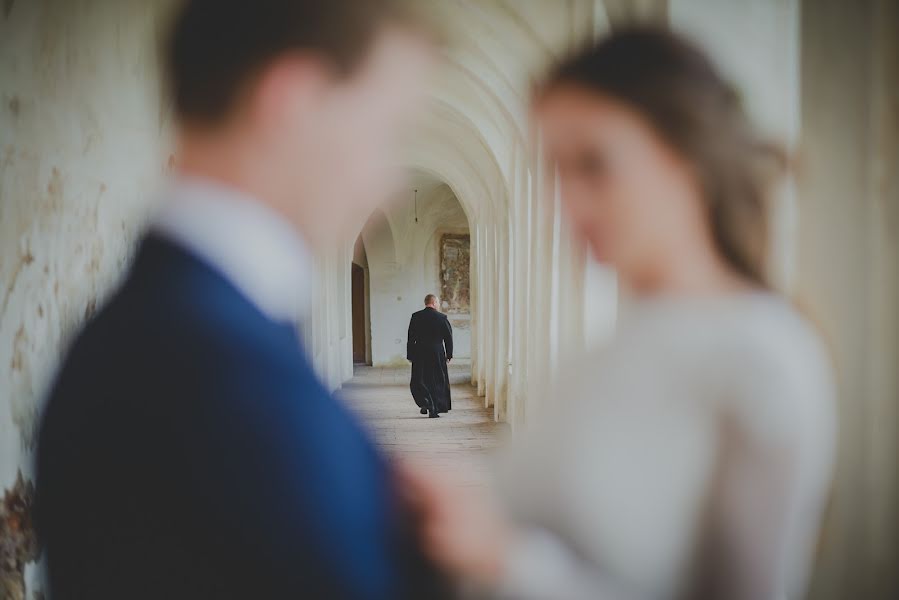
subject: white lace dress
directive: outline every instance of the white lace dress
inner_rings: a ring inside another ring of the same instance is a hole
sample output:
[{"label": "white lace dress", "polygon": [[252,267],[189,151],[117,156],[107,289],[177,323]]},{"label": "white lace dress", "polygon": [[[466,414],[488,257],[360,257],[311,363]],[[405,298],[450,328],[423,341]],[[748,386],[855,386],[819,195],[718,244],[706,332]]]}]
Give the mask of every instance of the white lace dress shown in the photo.
[{"label": "white lace dress", "polygon": [[659,299],[636,304],[609,347],[589,355],[563,375],[536,428],[517,439],[501,459],[498,475],[501,494],[522,532],[506,563],[505,578],[497,596],[535,600],[717,598],[756,600],[802,596],[830,481],[835,445],[834,386],[830,362],[818,337],[789,304],[773,294],[757,293],[712,300]]}]

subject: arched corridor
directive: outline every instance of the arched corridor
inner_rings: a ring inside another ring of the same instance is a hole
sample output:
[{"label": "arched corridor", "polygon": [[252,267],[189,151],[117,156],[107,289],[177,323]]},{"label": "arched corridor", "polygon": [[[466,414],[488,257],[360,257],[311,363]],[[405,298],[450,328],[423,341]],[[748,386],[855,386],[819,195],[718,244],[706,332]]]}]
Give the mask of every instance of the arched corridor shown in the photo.
[{"label": "arched corridor", "polygon": [[[571,2],[559,7],[503,2],[433,4],[434,19],[444,24],[447,40],[444,61],[429,90],[430,109],[407,141],[402,164],[409,182],[386,211],[364,217],[339,254],[320,268],[336,277],[320,297],[319,333],[306,333],[316,347],[319,367],[335,390],[351,376],[353,336],[336,341],[328,333],[336,323],[353,322],[349,263],[342,257],[352,255],[365,274],[365,319],[356,316],[367,342],[365,364],[401,365],[406,323],[426,292],[441,293],[434,257],[437,246],[424,239],[431,235],[430,205],[452,196],[461,208],[454,217],[434,213],[433,221],[463,232],[463,213],[470,238],[470,310],[467,316],[453,315],[457,330],[470,334],[471,381],[496,419],[518,429],[545,407],[541,389],[559,363],[590,345],[600,344],[613,333],[618,313],[628,308],[619,296],[614,272],[587,259],[586,251],[573,239],[561,213],[555,175],[545,170],[538,141],[529,127],[527,113],[534,77],[583,41],[635,22],[667,22],[692,34],[705,43],[745,91],[754,118],[773,135],[795,145],[799,127],[799,79],[783,65],[798,65],[800,50],[795,32],[798,8],[769,3],[751,10],[732,5],[709,11],[699,0],[674,2]],[[778,217],[774,245],[774,275],[787,289],[794,285],[796,267],[797,201],[793,181],[773,209]],[[746,27],[723,38],[720,33],[726,22],[746,21]],[[422,209],[421,220],[416,222],[416,203]]]},{"label": "arched corridor", "polygon": [[[359,218],[328,251],[314,257],[317,279],[313,310],[296,327],[321,380],[364,418],[387,451],[404,455],[420,453],[437,468],[458,465],[476,481],[483,473],[482,458],[508,433],[515,436],[553,410],[558,399],[546,390],[559,365],[608,340],[629,303],[612,270],[591,260],[561,213],[557,175],[545,166],[539,137],[528,120],[533,85],[547,67],[584,43],[636,23],[657,23],[694,37],[734,82],[753,121],[797,156],[796,172],[778,193],[773,216],[772,274],[781,291],[798,302],[827,339],[839,378],[840,453],[834,490],[809,596],[817,600],[882,599],[898,587],[899,527],[899,315],[899,154],[897,4],[891,0],[421,0],[443,31],[442,61],[427,90],[427,111],[408,138],[398,165],[407,179],[391,204]],[[38,423],[48,387],[72,338],[117,286],[153,213],[159,185],[173,165],[173,114],[159,81],[159,43],[175,0],[124,2],[109,0],[6,0],[0,10],[0,391],[0,489],[14,496],[32,480]],[[440,295],[457,339],[452,414],[433,423],[418,414],[409,392],[405,344],[410,315],[429,292]],[[40,578],[31,555],[16,575],[39,591]]]},{"label": "arched corridor", "polygon": [[363,328],[354,328],[360,339],[353,344],[365,345],[366,360],[361,362],[379,367],[405,365],[406,340],[405,335],[411,313],[420,309],[425,295],[432,293],[441,297],[441,310],[450,315],[455,335],[458,358],[467,359],[471,358],[470,251],[470,226],[466,213],[451,189],[444,183],[422,173],[411,173],[407,199],[404,194],[383,211],[379,210],[368,218],[354,244],[353,261],[357,274],[361,268],[364,283],[357,287],[363,297],[352,305],[354,323],[365,323]]}]

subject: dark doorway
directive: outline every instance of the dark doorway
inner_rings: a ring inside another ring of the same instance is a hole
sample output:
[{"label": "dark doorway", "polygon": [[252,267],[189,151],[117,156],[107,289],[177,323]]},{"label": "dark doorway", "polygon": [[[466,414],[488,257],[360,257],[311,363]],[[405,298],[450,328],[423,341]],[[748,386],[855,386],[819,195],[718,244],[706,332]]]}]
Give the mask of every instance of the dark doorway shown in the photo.
[{"label": "dark doorway", "polygon": [[365,278],[364,269],[352,262],[351,288],[352,300],[352,325],[353,347],[353,358],[354,364],[363,364],[367,363],[366,356],[365,308]]}]

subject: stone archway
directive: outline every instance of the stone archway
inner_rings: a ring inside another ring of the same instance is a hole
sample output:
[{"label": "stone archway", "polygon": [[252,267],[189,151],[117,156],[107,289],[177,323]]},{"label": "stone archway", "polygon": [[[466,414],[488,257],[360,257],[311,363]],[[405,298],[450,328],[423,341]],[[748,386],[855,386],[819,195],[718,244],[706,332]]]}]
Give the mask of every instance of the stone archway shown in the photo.
[{"label": "stone archway", "polygon": [[[470,261],[470,228],[468,215],[452,189],[442,180],[428,173],[412,171],[408,193],[384,211],[377,211],[367,221],[361,232],[354,255],[361,257],[364,251],[366,263],[354,259],[368,277],[368,303],[370,315],[370,364],[377,366],[404,366],[406,334],[411,313],[421,309],[425,294],[445,295],[443,290],[451,290],[446,309],[456,330],[456,357],[465,362],[471,358],[472,326],[470,299],[471,278]],[[452,240],[452,249],[441,247],[447,240]]]},{"label": "stone archway", "polygon": [[367,253],[361,232],[354,245],[350,273],[350,319],[352,338],[352,360],[354,365],[362,364],[367,365],[372,365],[371,326],[370,297],[370,273]]},{"label": "stone archway", "polygon": [[365,324],[366,318],[365,269],[356,263],[351,264],[351,313],[353,344],[353,364],[367,364],[369,355]]}]

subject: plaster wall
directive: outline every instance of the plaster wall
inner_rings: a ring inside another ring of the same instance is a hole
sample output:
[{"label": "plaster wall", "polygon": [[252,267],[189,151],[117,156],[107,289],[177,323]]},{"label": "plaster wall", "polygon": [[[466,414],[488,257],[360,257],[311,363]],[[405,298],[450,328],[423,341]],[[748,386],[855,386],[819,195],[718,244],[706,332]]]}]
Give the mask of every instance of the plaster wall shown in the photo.
[{"label": "plaster wall", "polygon": [[[167,15],[169,2],[8,0],[0,8],[0,164],[0,418],[0,488],[10,488],[19,469],[30,480],[37,425],[46,389],[71,337],[104,300],[127,265],[167,163],[168,112],[160,103],[156,44],[161,22]],[[35,580],[30,566],[27,580]]]}]

